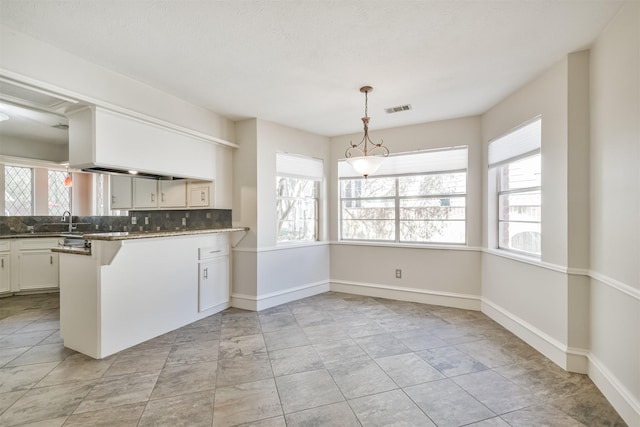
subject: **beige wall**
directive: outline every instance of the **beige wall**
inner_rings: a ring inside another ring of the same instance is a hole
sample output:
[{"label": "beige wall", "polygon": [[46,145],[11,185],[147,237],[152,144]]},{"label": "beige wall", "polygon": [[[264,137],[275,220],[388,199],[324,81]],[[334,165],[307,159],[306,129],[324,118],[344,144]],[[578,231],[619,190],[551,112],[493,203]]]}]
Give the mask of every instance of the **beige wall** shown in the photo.
[{"label": "beige wall", "polygon": [[[480,306],[480,249],[482,225],[480,221],[482,200],[481,195],[482,161],[479,116],[379,130],[371,128],[371,136],[374,141],[383,140],[393,153],[398,153],[463,145],[468,145],[467,216],[467,246],[434,246],[427,248],[413,248],[408,245],[365,245],[339,241],[339,199],[337,173],[337,165],[349,143],[361,139],[361,133],[331,138],[331,176],[329,196],[330,205],[331,271],[332,289],[364,294],[455,306],[479,310]],[[395,279],[395,269],[402,269],[402,279]]]},{"label": "beige wall", "polygon": [[628,1],[593,46],[591,54],[591,135],[590,166],[590,266],[591,272],[590,321],[591,359],[590,375],[630,425],[640,425],[640,189],[640,2]]},{"label": "beige wall", "polygon": [[320,232],[320,242],[280,245],[276,241],[277,218],[276,213],[276,153],[285,152],[323,159],[326,177],[328,173],[329,155],[329,142],[328,138],[258,119],[249,119],[237,123],[238,148],[234,154],[234,194],[233,217],[234,224],[252,228],[248,234],[234,250],[232,303],[236,306],[251,309],[261,309],[324,291],[329,290],[329,248],[326,243],[327,217],[327,179],[321,183]]}]

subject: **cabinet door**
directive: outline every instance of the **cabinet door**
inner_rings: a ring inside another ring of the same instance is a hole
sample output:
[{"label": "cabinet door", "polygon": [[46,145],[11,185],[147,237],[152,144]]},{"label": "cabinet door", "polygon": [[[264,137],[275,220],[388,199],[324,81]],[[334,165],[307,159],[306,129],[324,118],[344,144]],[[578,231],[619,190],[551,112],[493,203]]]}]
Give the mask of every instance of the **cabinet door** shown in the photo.
[{"label": "cabinet door", "polygon": [[220,304],[229,302],[229,256],[221,256],[199,263],[199,285],[198,312],[204,311]]},{"label": "cabinet door", "polygon": [[111,209],[132,209],[132,178],[127,176],[111,175],[110,178],[111,204]]},{"label": "cabinet door", "polygon": [[19,290],[32,289],[57,288],[59,280],[59,271],[58,254],[48,250],[42,251],[21,252],[19,256]]},{"label": "cabinet door", "polygon": [[189,201],[189,207],[210,207],[212,198],[212,183],[190,183],[188,191]]},{"label": "cabinet door", "polygon": [[158,207],[158,199],[157,195],[158,189],[157,181],[152,179],[136,178],[134,181],[134,208],[153,208]]},{"label": "cabinet door", "polygon": [[160,207],[187,207],[186,198],[186,182],[181,180],[174,180],[170,181],[160,181]]},{"label": "cabinet door", "polygon": [[0,292],[6,292],[10,291],[10,257],[9,252],[5,254],[0,254]]}]

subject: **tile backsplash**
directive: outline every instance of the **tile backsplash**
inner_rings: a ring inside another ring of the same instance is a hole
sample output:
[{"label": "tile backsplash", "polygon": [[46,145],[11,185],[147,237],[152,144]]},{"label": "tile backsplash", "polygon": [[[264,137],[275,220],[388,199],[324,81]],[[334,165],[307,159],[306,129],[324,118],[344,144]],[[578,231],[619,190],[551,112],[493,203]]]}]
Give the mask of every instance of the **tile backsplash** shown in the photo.
[{"label": "tile backsplash", "polygon": [[[161,231],[190,230],[228,228],[232,226],[232,219],[231,210],[223,209],[192,209],[188,210],[167,210],[129,211],[128,216],[73,216],[74,232],[83,233],[121,231],[138,232]],[[60,216],[1,216],[0,221],[0,234],[20,234],[25,233],[68,232],[68,224],[62,222]]]}]

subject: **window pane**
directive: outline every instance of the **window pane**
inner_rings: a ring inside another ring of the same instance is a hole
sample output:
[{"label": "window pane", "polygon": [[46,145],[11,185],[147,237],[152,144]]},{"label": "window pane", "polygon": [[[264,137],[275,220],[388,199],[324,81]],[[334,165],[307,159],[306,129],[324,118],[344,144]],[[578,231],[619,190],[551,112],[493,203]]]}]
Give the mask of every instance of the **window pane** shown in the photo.
[{"label": "window pane", "polygon": [[278,232],[277,241],[283,241],[308,240],[315,240],[316,230],[316,200],[312,199],[286,199],[282,200],[278,200],[277,210],[278,216]]},{"label": "window pane", "polygon": [[369,178],[367,179],[359,179],[341,180],[341,198],[356,198],[379,197],[395,196],[395,178]]},{"label": "window pane", "polygon": [[366,200],[343,200],[342,205],[342,238],[347,239],[380,240],[395,240],[395,203],[393,199],[368,199]]},{"label": "window pane", "polygon": [[499,207],[498,216],[500,221],[526,221],[541,222],[541,193],[537,189],[536,191],[513,193],[499,195]]},{"label": "window pane", "polygon": [[391,220],[342,220],[342,239],[363,240],[395,241],[395,221]]},{"label": "window pane", "polygon": [[60,171],[48,170],[48,215],[52,215],[54,216],[61,215],[66,211],[70,211],[70,188],[64,186],[64,181],[67,175],[64,171]]},{"label": "window pane", "polygon": [[33,215],[33,172],[31,168],[12,166],[5,166],[5,215],[10,216],[26,216]]},{"label": "window pane", "polygon": [[277,191],[278,197],[305,197],[312,198],[316,197],[316,190],[317,186],[315,181],[307,179],[302,179],[282,177],[277,177]]},{"label": "window pane", "polygon": [[434,198],[404,199],[400,200],[400,220],[413,220],[420,219],[427,220],[450,219],[465,220],[465,197],[444,197],[442,198]]},{"label": "window pane", "polygon": [[277,177],[277,199],[276,203],[278,220],[277,237],[277,242],[296,241],[305,241],[316,240],[318,226],[317,217],[318,207],[317,190],[318,186],[317,182],[310,179],[293,178],[283,177]]},{"label": "window pane", "polygon": [[528,223],[526,222],[505,222],[499,222],[499,247],[509,249],[521,251],[537,255],[541,255],[541,228],[539,222]]},{"label": "window pane", "polygon": [[464,194],[466,191],[466,173],[451,173],[447,174],[436,174],[399,177],[399,196],[405,196],[431,195],[446,194]]},{"label": "window pane", "polygon": [[533,187],[539,187],[541,184],[541,154],[515,161],[499,167],[498,171],[500,184],[498,189],[501,191],[510,190]]},{"label": "window pane", "polygon": [[400,225],[400,241],[405,242],[453,243],[465,243],[465,221],[427,220],[413,220],[407,221],[401,220]]}]

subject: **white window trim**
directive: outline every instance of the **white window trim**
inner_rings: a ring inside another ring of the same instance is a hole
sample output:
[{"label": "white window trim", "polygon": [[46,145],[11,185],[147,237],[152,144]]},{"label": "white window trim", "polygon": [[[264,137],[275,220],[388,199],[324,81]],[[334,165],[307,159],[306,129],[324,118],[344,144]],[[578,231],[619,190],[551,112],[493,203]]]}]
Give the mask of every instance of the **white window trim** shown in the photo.
[{"label": "white window trim", "polygon": [[[541,262],[542,256],[542,247],[540,254],[536,254],[509,248],[500,247],[500,241],[499,232],[500,228],[499,209],[499,196],[506,193],[500,190],[500,180],[497,172],[500,167],[535,155],[542,154],[541,146],[542,144],[542,116],[539,115],[490,140],[488,144],[488,155],[489,193],[488,191],[489,202],[495,210],[489,221],[493,222],[493,226],[489,226],[490,238],[488,252],[497,255],[504,254],[505,257],[523,261],[537,263]],[[523,144],[520,146],[520,150],[515,150],[513,155],[510,157],[491,162],[491,144],[495,143],[506,137],[535,122],[540,122],[540,136],[538,146]],[[515,190],[511,192],[530,191],[537,189],[542,193],[542,185]],[[541,239],[542,237],[542,217],[540,221],[541,229]],[[493,227],[493,237],[491,231]],[[490,184],[493,180],[493,186]]]},{"label": "white window trim", "polygon": [[[349,239],[343,237],[342,203],[344,199],[341,194],[341,187],[338,188],[338,222],[339,239],[338,242],[346,244],[361,244],[393,246],[404,247],[424,247],[429,248],[446,247],[450,246],[457,247],[461,247],[468,246],[468,191],[468,168],[463,169],[441,170],[418,173],[410,173],[387,175],[380,175],[376,174],[373,178],[395,178],[395,194],[392,196],[356,198],[346,198],[346,200],[362,200],[366,199],[381,200],[394,200],[395,216],[394,222],[395,232],[395,240],[375,240]],[[416,198],[441,198],[443,197],[463,197],[465,200],[465,218],[462,220],[451,220],[465,223],[465,242],[430,242],[424,241],[418,242],[400,241],[400,217],[399,213],[400,205],[400,200]],[[437,194],[421,196],[399,196],[399,178],[406,176],[413,176],[436,175],[462,172],[466,173],[465,193],[455,193]],[[464,149],[468,153],[468,146],[463,146],[426,151],[418,153],[423,153],[459,150]],[[366,179],[359,176],[350,176],[353,174],[348,174],[348,176],[339,176],[338,182],[347,180]],[[397,156],[409,155],[414,153],[402,153]]]}]

